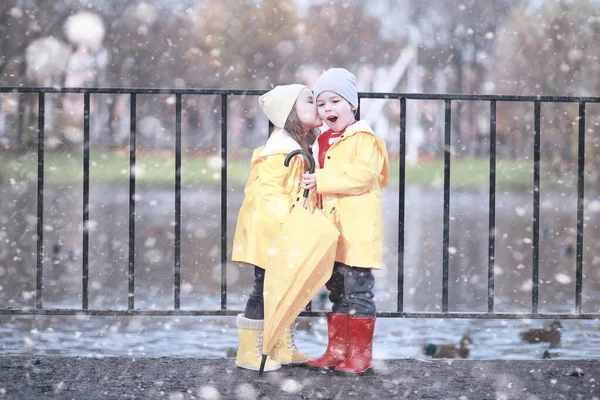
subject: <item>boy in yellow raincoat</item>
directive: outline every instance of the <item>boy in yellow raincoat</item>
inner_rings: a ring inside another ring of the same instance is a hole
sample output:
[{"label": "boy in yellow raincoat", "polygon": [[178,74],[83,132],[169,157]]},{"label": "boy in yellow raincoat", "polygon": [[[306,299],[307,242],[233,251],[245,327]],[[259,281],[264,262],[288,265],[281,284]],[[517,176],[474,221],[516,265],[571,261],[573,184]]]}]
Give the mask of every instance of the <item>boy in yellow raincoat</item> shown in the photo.
[{"label": "boy in yellow raincoat", "polygon": [[322,205],[325,215],[332,215],[340,234],[333,273],[326,286],[330,291],[329,297],[333,304],[331,313],[327,314],[328,330],[328,346],[324,355],[307,363],[309,367],[321,369],[335,369],[336,373],[347,375],[363,374],[372,368],[372,345],[376,311],[372,289],[375,283],[371,269],[382,269],[382,236],[383,232],[382,189],[387,185],[388,173],[388,157],[385,142],[375,134],[365,121],[355,121],[355,113],[359,103],[355,76],[343,68],[332,68],[321,75],[317,81],[314,89],[319,115],[330,129],[322,134],[312,147],[319,168],[315,174],[304,174],[302,188],[309,189],[315,188],[322,197]]},{"label": "boy in yellow raincoat", "polygon": [[[299,197],[301,177],[306,168],[301,157],[295,157],[288,168],[284,166],[284,160],[292,150],[301,149],[310,151],[310,146],[318,134],[322,121],[318,114],[312,92],[304,85],[294,84],[278,86],[259,98],[260,108],[277,128],[270,136],[265,145],[254,150],[251,161],[250,176],[244,191],[244,200],[239,212],[233,246],[232,260],[238,262],[254,266],[254,286],[247,302],[244,314],[238,315],[237,320],[239,346],[235,363],[239,367],[254,370],[259,370],[262,354],[262,333],[264,325],[264,309],[263,292],[265,272],[269,249],[284,220]],[[273,354],[266,360],[265,371],[272,371],[280,368],[282,364],[304,364],[310,357],[299,353],[294,344],[294,335],[295,327],[293,323],[278,341]]]}]

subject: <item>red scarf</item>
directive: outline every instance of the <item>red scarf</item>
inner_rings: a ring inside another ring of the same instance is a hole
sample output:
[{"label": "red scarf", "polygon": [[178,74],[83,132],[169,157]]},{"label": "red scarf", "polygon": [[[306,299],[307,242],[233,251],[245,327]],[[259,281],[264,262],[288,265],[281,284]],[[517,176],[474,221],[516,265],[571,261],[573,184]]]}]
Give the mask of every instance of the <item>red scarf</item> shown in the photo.
[{"label": "red scarf", "polygon": [[[345,131],[335,133],[330,129],[325,132],[321,134],[318,138],[319,151],[318,158],[320,168],[323,168],[325,163],[325,156],[327,151],[331,146]],[[358,121],[354,121],[351,125]],[[335,140],[329,140],[333,138]]]}]

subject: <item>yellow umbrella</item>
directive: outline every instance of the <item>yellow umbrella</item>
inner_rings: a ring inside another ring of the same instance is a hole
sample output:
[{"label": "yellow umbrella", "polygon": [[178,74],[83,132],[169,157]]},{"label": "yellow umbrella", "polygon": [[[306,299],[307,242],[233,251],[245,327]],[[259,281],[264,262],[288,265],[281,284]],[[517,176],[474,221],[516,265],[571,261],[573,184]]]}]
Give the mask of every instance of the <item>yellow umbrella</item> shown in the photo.
[{"label": "yellow umbrella", "polygon": [[[267,261],[263,294],[264,298],[264,321],[263,354],[259,375],[262,375],[267,356],[271,353],[281,332],[292,323],[308,303],[326,283],[332,274],[338,239],[340,234],[333,222],[319,211],[306,206],[307,190],[305,190],[302,203],[295,206],[272,244],[271,253]],[[300,153],[310,160],[310,172],[314,174],[314,160],[311,154],[303,150],[294,150],[286,158],[285,163],[287,167],[291,158]]]}]

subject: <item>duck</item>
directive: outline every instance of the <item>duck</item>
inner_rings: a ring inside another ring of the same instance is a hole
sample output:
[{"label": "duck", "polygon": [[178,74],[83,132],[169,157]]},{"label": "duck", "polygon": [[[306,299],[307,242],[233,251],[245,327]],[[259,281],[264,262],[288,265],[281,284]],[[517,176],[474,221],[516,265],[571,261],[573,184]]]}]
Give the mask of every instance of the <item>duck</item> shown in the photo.
[{"label": "duck", "polygon": [[551,359],[552,357],[552,356],[549,350],[545,350],[542,355],[542,359]]},{"label": "duck", "polygon": [[518,333],[521,339],[530,343],[543,343],[541,342],[549,343],[554,346],[560,343],[561,337],[562,323],[558,320],[553,320],[550,326],[550,330],[544,329],[532,329]]},{"label": "duck", "polygon": [[237,349],[230,347],[228,347],[225,352],[225,357],[228,358],[236,358],[237,354]]},{"label": "duck", "polygon": [[473,342],[470,336],[465,334],[461,339],[458,347],[451,344],[447,344],[439,345],[431,343],[424,346],[423,349],[424,354],[432,357],[433,358],[468,358],[470,350],[469,347]]},{"label": "duck", "polygon": [[73,250],[66,248],[60,243],[56,242],[58,243],[53,244],[52,249],[52,265],[59,266],[63,265],[64,261],[68,262],[70,261],[72,262],[77,260],[77,256]]}]

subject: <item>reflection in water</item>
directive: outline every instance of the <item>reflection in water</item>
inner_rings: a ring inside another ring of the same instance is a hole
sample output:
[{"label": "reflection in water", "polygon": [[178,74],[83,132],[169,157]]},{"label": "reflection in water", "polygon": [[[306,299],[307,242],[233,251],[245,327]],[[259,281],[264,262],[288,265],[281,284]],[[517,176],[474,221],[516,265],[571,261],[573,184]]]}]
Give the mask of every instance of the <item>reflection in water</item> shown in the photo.
[{"label": "reflection in water", "polygon": [[[72,317],[2,317],[2,342],[6,351],[15,352],[28,346],[40,352],[126,354],[141,346],[139,354],[162,355],[172,351],[180,355],[223,355],[236,344],[235,324],[231,318],[86,318],[74,321]],[[183,186],[182,193],[181,257],[181,308],[186,309],[220,309],[220,192],[218,187]],[[126,309],[128,282],[128,186],[93,184],[90,191],[89,305],[95,309]],[[171,186],[137,186],[135,248],[135,307],[142,309],[173,309],[174,231],[174,192]],[[44,194],[44,307],[81,307],[82,273],[82,186],[47,184]],[[441,311],[443,191],[410,186],[406,193],[405,251],[404,256],[404,311]],[[527,329],[530,321],[396,320],[378,319],[379,357],[416,356],[428,341],[457,342],[466,331],[474,332],[472,357],[528,357],[544,351],[541,345],[524,345],[518,337],[518,331]],[[488,237],[488,194],[486,188],[479,191],[452,191],[451,203],[449,275],[450,279],[449,306],[451,311],[487,311]],[[0,306],[5,307],[33,307],[35,302],[36,228],[36,184],[16,183],[0,185],[3,202],[0,215]],[[529,312],[531,307],[532,243],[532,200],[528,193],[498,192],[496,201],[495,310],[501,312]],[[576,197],[546,192],[542,195],[540,229],[540,290],[539,303],[541,312],[572,312],[575,307],[575,283]],[[398,254],[397,193],[389,189],[383,198],[386,215],[384,261],[387,268],[376,272],[376,300],[379,311],[396,311]],[[585,218],[583,308],[585,312],[600,312],[600,269],[594,267],[600,262],[597,201],[587,201]],[[595,321],[567,321],[564,329],[561,356],[580,357],[600,347]],[[228,309],[242,309],[252,281],[252,269],[229,263],[227,271]],[[228,193],[227,239],[231,245],[238,210],[242,201],[243,187],[231,187]],[[299,339],[311,343],[317,355],[326,339],[324,322],[315,320],[313,332],[301,332]],[[316,301],[313,309],[328,309],[327,301]]]},{"label": "reflection in water", "polygon": [[[17,354],[27,352],[34,354],[55,354],[69,356],[130,356],[216,357],[231,356],[237,348],[237,334],[234,317],[102,317],[70,316],[8,317],[3,315],[0,319],[0,344],[3,354]],[[598,330],[598,321],[562,321],[563,333],[560,347],[552,348],[547,343],[529,344],[521,340],[518,333],[531,327],[541,325],[540,321],[504,320],[459,320],[378,318],[374,341],[374,358],[426,358],[422,351],[428,343],[451,344],[458,343],[462,335],[468,331],[473,342],[469,347],[469,358],[478,359],[502,358],[519,359],[541,359],[547,350],[552,358],[597,358],[600,353],[600,334]],[[303,352],[315,356],[322,354],[327,344],[327,332],[325,319],[312,319],[312,329],[298,330],[295,342]]]}]

